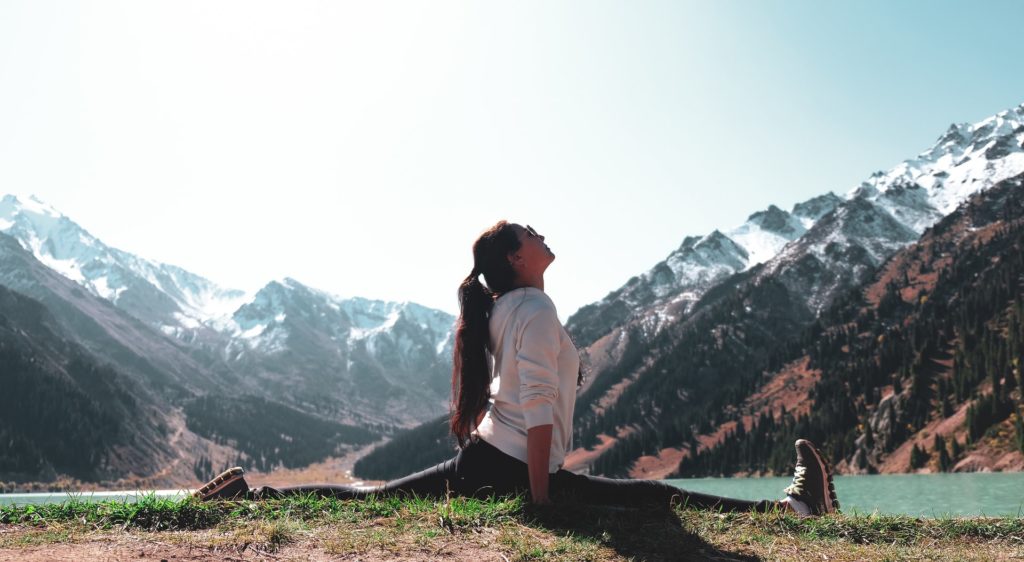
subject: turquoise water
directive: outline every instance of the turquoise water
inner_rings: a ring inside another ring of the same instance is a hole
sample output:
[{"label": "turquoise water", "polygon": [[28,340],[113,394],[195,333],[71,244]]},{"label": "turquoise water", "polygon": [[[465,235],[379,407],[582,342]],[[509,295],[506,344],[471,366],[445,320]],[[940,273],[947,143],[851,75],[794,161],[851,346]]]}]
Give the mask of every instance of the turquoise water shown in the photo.
[{"label": "turquoise water", "polygon": [[[836,489],[844,513],[867,513],[903,514],[927,517],[966,516],[1024,516],[1024,473],[965,473],[960,474],[906,475],[839,476],[835,478]],[[719,495],[747,499],[776,499],[782,497],[782,490],[791,483],[789,478],[703,478],[671,480],[667,481],[681,488]],[[118,500],[135,501],[140,492],[87,492],[70,495],[66,493],[46,494],[0,494],[0,505],[19,504],[61,503],[72,497],[85,501]],[[182,498],[186,492],[179,490],[163,490],[154,492],[160,497]]]},{"label": "turquoise water", "polygon": [[62,503],[73,499],[81,501],[111,501],[116,500],[121,501],[134,502],[144,495],[155,495],[162,498],[180,499],[185,497],[187,490],[152,490],[148,491],[120,491],[57,493],[0,494],[0,506],[14,504],[18,505]]},{"label": "turquoise water", "polygon": [[[1024,473],[957,473],[950,474],[839,476],[834,478],[837,495],[844,513],[870,514],[875,512],[887,514],[903,514],[927,517],[962,516],[1024,516]],[[782,496],[782,490],[791,483],[789,478],[700,478],[667,480],[671,484],[684,489],[744,499],[774,499]]]}]

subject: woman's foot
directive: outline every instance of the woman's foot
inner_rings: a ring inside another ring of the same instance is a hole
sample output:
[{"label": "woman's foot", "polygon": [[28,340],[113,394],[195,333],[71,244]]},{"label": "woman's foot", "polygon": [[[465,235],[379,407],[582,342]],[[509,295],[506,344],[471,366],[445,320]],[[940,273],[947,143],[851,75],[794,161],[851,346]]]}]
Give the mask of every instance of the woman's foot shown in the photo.
[{"label": "woman's foot", "polygon": [[201,501],[205,501],[219,499],[234,499],[246,496],[249,492],[249,488],[243,476],[243,469],[240,467],[232,467],[221,473],[209,482],[194,492],[192,497]]},{"label": "woman's foot", "polygon": [[819,452],[811,442],[803,439],[798,439],[795,443],[797,458],[793,481],[791,485],[784,490],[788,497],[784,501],[798,514],[804,516],[815,516],[838,512],[840,507],[836,495],[831,473],[828,465]]}]

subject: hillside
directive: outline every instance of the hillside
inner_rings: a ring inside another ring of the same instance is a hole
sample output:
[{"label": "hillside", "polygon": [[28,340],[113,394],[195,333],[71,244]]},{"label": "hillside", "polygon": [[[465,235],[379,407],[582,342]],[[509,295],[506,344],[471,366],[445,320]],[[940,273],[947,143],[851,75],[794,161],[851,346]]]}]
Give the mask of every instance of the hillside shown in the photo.
[{"label": "hillside", "polygon": [[134,380],[110,366],[100,362],[83,348],[68,340],[55,319],[41,303],[0,286],[0,369],[4,389],[0,394],[0,442],[4,445],[0,459],[0,481],[46,479],[62,474],[81,479],[94,480],[122,474],[130,464],[155,470],[157,463],[170,457],[165,420],[153,407],[153,397]]},{"label": "hillside", "polygon": [[0,397],[0,434],[6,446],[0,458],[0,482],[47,483],[120,482],[117,486],[188,486],[205,480],[228,464],[242,464],[261,469],[311,463],[381,438],[381,424],[350,425],[295,407],[229,369],[223,361],[212,360],[209,353],[161,333],[40,262],[12,237],[0,233],[0,381],[6,391]]},{"label": "hillside", "polygon": [[[736,423],[712,446],[700,447],[695,458],[685,458],[679,466],[683,476],[753,471],[784,472],[785,443],[797,434],[816,440],[843,472],[884,472],[970,470],[1024,470],[1024,424],[1021,419],[1024,384],[1020,363],[1024,349],[1024,187],[1020,176],[979,194],[930,230],[917,243],[895,254],[873,277],[872,282],[853,291],[825,313],[804,335],[805,353],[786,358],[805,362],[820,378],[803,399],[814,405],[802,412],[786,411],[771,403],[755,404],[749,400],[729,413]],[[774,371],[764,378],[769,381],[782,374]]]},{"label": "hillside", "polygon": [[[737,408],[748,402],[764,402],[763,374],[783,371],[815,377],[820,372],[800,368],[799,360],[817,340],[816,320],[838,302],[860,289],[893,254],[914,242],[934,224],[968,198],[1024,173],[1024,109],[1022,105],[974,124],[953,125],[929,149],[886,172],[876,172],[766,261],[756,264],[747,259],[747,268],[706,287],[685,287],[632,310],[630,319],[594,340],[584,353],[593,370],[590,384],[580,393],[576,413],[577,443],[589,449],[600,445],[600,454],[575,453],[572,468],[605,474],[662,477],[673,474],[680,460],[745,429],[735,427]],[[660,278],[656,267],[627,286]],[[776,471],[790,460],[782,454],[770,464]],[[847,451],[837,446],[833,452],[838,461]],[[786,399],[806,407],[813,399],[807,400]],[[613,292],[605,301],[623,299]],[[685,268],[675,279],[687,279]],[[779,438],[787,442],[792,433]]]}]

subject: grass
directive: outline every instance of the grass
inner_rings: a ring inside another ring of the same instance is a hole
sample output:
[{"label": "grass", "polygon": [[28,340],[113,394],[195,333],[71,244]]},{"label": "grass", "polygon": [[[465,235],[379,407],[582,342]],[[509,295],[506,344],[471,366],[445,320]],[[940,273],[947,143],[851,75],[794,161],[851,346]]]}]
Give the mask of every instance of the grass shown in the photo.
[{"label": "grass", "polygon": [[785,514],[714,513],[691,510],[634,510],[569,504],[535,508],[519,497],[482,500],[455,497],[447,500],[382,498],[354,501],[302,497],[257,502],[237,501],[204,503],[144,496],[137,502],[98,502],[71,500],[61,504],[0,507],[0,549],[20,549],[132,540],[197,551],[318,552],[329,557],[353,554],[367,560],[403,557],[418,559],[446,558],[519,560],[647,560],[722,559],[727,560],[786,559],[811,554],[815,559],[844,560],[960,559],[965,560],[1024,559],[1024,518],[949,518],[931,519],[884,515],[839,515],[805,520]]}]

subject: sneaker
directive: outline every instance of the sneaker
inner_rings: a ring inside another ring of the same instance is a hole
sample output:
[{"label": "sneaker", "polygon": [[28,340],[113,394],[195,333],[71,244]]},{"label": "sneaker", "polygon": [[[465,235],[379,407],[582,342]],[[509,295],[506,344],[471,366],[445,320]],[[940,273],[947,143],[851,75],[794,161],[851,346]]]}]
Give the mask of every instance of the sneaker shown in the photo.
[{"label": "sneaker", "polygon": [[249,491],[248,486],[243,476],[243,469],[240,467],[232,467],[221,473],[209,482],[194,492],[192,497],[201,501],[206,501],[220,499],[234,499],[245,496]]},{"label": "sneaker", "polygon": [[793,481],[791,485],[785,489],[790,505],[801,515],[814,516],[838,512],[840,507],[837,499],[830,469],[828,465],[819,452],[811,442],[803,439],[798,439],[795,443],[797,458]]}]

